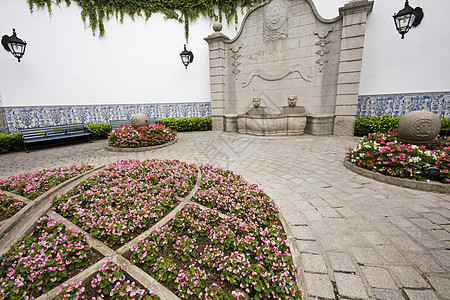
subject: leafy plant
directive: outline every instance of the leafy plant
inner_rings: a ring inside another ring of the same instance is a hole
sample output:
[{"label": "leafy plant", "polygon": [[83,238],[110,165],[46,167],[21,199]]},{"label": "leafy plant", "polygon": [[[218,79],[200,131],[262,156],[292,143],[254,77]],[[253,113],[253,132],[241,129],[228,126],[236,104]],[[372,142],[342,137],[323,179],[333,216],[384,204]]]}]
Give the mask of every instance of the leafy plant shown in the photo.
[{"label": "leafy plant", "polygon": [[5,194],[0,191],[0,221],[2,221],[13,216],[25,206],[25,203],[11,196]]},{"label": "leafy plant", "polygon": [[65,2],[67,6],[74,4],[78,5],[81,9],[81,17],[84,23],[91,28],[94,35],[98,27],[100,37],[105,34],[104,21],[110,19],[113,15],[122,23],[125,15],[129,16],[133,19],[137,16],[143,17],[147,20],[155,13],[163,13],[167,19],[173,19],[185,24],[185,36],[187,41],[189,36],[189,24],[202,16],[214,20],[222,21],[223,14],[229,23],[234,17],[237,23],[238,9],[238,4],[242,9],[248,9],[262,2],[262,0],[207,0],[203,1],[193,0],[162,0],[158,1],[138,0],[95,1],[89,0],[28,0],[31,12],[35,6],[41,8],[47,7],[50,14],[52,11],[52,6]]},{"label": "leafy plant", "polygon": [[176,118],[178,119],[172,118],[162,119],[158,120],[158,123],[162,124],[175,130],[179,132],[196,131],[206,131],[212,129],[212,123],[211,118],[193,117],[191,118]]},{"label": "leafy plant", "polygon": [[13,134],[0,134],[0,154],[8,153],[9,152],[14,151],[18,151],[23,150],[23,145],[20,133],[17,133]]},{"label": "leafy plant", "polygon": [[108,138],[110,127],[109,123],[93,123],[89,124],[86,124],[86,126],[89,130],[91,133],[91,139],[93,140],[97,140],[104,139]]},{"label": "leafy plant", "polygon": [[164,144],[174,140],[177,134],[177,132],[172,129],[160,124],[151,124],[153,125],[139,127],[136,129],[131,125],[126,125],[113,131],[110,135],[108,139],[109,145],[116,148],[135,148],[146,147]]}]

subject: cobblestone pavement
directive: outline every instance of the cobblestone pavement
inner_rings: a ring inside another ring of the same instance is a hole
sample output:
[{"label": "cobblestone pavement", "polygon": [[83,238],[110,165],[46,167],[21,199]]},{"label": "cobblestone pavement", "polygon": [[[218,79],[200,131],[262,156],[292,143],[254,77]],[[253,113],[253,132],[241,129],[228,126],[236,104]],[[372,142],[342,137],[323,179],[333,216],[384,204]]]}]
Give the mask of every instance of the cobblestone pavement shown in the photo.
[{"label": "cobblestone pavement", "polygon": [[180,133],[178,143],[168,147],[150,151],[133,153],[111,152],[106,150],[106,140],[33,150],[28,153],[11,153],[0,156],[0,177],[51,167],[83,163],[98,166],[122,159],[170,158],[199,164],[208,163],[218,167],[230,169],[244,176],[249,182],[258,184],[276,203],[289,224],[301,254],[308,299],[450,299],[450,195],[426,192],[393,186],[360,176],[343,167],[343,159],[348,147],[356,146],[358,139],[354,137],[322,137],[307,135],[299,137],[257,137],[221,132]]}]

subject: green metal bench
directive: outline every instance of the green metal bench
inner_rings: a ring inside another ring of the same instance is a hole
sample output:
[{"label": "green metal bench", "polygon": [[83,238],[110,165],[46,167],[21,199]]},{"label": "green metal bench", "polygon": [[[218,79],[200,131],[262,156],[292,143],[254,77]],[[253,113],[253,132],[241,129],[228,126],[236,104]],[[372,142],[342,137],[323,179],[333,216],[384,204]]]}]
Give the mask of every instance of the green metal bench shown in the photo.
[{"label": "green metal bench", "polygon": [[46,146],[50,144],[54,144],[75,142],[80,140],[80,138],[83,138],[90,142],[91,142],[90,136],[91,134],[88,128],[83,124],[74,124],[70,125],[61,125],[44,127],[30,128],[23,128],[19,129],[22,139],[25,151],[28,153],[29,145],[34,144],[40,144],[40,146]]}]

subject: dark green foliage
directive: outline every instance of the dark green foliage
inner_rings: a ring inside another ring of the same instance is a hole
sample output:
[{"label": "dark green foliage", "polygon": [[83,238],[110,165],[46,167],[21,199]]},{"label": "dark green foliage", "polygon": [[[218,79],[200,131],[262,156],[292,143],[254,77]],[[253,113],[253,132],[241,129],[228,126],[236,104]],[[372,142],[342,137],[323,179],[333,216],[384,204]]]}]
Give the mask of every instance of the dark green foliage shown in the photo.
[{"label": "dark green foliage", "polygon": [[109,123],[93,123],[91,124],[86,124],[86,127],[90,130],[91,134],[91,139],[94,140],[107,139],[110,131],[110,127]]},{"label": "dark green foliage", "polygon": [[31,12],[35,6],[42,9],[46,7],[50,14],[52,10],[52,6],[65,2],[67,6],[74,4],[78,5],[81,9],[81,17],[84,23],[90,27],[94,34],[98,28],[100,37],[105,34],[104,21],[109,19],[113,16],[122,23],[125,15],[130,16],[133,20],[136,15],[148,19],[154,13],[163,13],[167,19],[173,19],[185,24],[185,35],[187,41],[189,33],[189,24],[202,16],[212,20],[217,20],[222,21],[222,13],[229,23],[233,18],[237,19],[238,13],[237,5],[244,9],[248,9],[262,2],[262,0],[162,0],[94,0],[28,0],[29,5]]},{"label": "dark green foliage", "polygon": [[15,133],[17,134],[0,134],[0,154],[7,153],[13,151],[18,151],[22,150],[23,152],[23,145],[21,137],[19,133]]},{"label": "dark green foliage", "polygon": [[386,132],[391,131],[397,128],[400,117],[396,118],[391,118],[386,115],[379,117],[374,117],[356,118],[355,122],[354,131],[355,136],[364,136],[370,133],[382,132]]},{"label": "dark green foliage", "polygon": [[171,128],[176,131],[180,132],[191,131],[204,131],[211,130],[212,124],[211,118],[193,117],[191,118],[177,118],[179,119],[171,118],[158,120],[157,122],[161,124]]},{"label": "dark green foliage", "polygon": [[[369,134],[369,133],[386,132],[392,131],[398,127],[398,123],[401,117],[393,118],[386,116],[388,115],[384,115],[380,117],[374,117],[356,118],[355,122],[354,131],[355,136],[365,136]],[[441,119],[441,135],[450,128],[450,119]]]}]

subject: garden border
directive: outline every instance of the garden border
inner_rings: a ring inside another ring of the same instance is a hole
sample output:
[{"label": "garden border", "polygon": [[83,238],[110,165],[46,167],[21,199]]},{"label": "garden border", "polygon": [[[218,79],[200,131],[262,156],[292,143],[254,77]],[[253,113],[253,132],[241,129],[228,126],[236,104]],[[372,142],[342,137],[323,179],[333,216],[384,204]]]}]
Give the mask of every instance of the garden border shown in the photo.
[{"label": "garden border", "polygon": [[445,184],[437,182],[432,182],[418,181],[409,179],[394,177],[389,176],[381,174],[359,167],[355,165],[346,159],[345,158],[343,163],[346,168],[358,174],[381,182],[398,186],[406,188],[431,192],[435,192],[447,194],[450,194],[450,184]]},{"label": "garden border", "polygon": [[146,147],[132,148],[118,148],[112,147],[107,144],[106,148],[108,151],[119,152],[140,152],[154,150],[170,146],[178,142],[178,138],[174,140],[164,144]]}]

